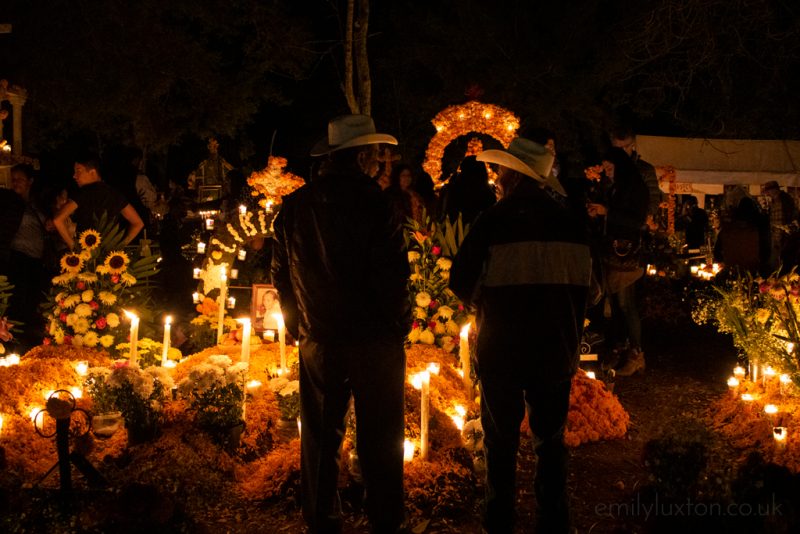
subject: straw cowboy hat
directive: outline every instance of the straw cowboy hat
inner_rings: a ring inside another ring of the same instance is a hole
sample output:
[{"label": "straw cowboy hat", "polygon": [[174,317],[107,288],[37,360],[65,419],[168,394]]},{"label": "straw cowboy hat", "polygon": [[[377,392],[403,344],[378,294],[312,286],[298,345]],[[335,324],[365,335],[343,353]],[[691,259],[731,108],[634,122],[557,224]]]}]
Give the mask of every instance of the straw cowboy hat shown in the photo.
[{"label": "straw cowboy hat", "polygon": [[375,124],[371,117],[364,115],[344,115],[332,119],[328,124],[328,137],[319,141],[312,149],[310,156],[322,156],[343,149],[372,144],[385,144],[398,145],[397,139],[390,135],[376,132]]},{"label": "straw cowboy hat", "polygon": [[484,151],[477,155],[477,160],[490,163],[495,163],[516,171],[533,178],[563,196],[567,196],[566,192],[561,184],[551,172],[555,157],[544,146],[524,138],[518,137],[511,142],[507,150],[493,149]]}]

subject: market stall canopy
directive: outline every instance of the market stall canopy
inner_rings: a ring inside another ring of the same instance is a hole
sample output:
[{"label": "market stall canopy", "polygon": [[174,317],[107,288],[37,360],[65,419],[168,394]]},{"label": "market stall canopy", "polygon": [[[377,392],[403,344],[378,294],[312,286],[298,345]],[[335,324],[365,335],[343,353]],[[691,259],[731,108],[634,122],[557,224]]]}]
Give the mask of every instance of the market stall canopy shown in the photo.
[{"label": "market stall canopy", "polygon": [[[636,148],[641,157],[656,167],[674,167],[676,184],[692,184],[692,192],[687,186],[679,187],[680,192],[714,194],[720,194],[725,184],[743,184],[757,190],[765,182],[775,180],[782,186],[800,187],[800,141],[778,140],[749,140],[682,138],[639,135],[636,140]],[[668,192],[668,184],[661,183],[662,190]]]}]

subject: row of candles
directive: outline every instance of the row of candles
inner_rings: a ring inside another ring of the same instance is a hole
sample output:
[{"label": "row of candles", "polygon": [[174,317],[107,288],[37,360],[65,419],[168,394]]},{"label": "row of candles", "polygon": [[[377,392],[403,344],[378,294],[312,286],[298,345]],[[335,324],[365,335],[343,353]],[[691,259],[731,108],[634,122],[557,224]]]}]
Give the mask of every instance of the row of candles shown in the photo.
[{"label": "row of candles", "polygon": [[[765,404],[763,410],[772,426],[773,439],[780,449],[785,447],[788,437],[788,428],[784,426],[774,426],[777,416],[780,412],[780,408],[774,404]],[[733,376],[728,378],[727,384],[735,398],[738,397],[746,406],[752,407],[756,399],[755,395],[751,393],[743,393],[739,396],[738,389],[742,382],[745,378],[746,372],[745,368],[741,366],[736,366],[733,371]],[[770,381],[774,380],[778,373],[771,366],[767,366],[761,374],[761,380],[762,386],[766,388]],[[792,382],[790,377],[786,374],[781,374],[778,379],[780,384],[779,389],[781,396],[785,395],[789,387]],[[753,383],[758,383],[760,367],[757,362],[751,362],[750,367],[750,378]]]}]

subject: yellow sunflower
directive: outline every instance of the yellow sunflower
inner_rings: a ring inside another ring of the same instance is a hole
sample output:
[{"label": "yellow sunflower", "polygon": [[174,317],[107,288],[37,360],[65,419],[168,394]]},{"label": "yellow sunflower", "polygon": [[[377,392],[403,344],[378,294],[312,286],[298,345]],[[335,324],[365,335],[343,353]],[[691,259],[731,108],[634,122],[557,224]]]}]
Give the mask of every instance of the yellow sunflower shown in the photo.
[{"label": "yellow sunflower", "polygon": [[80,234],[79,239],[80,244],[83,249],[89,251],[93,250],[98,247],[101,241],[101,236],[96,230],[92,229],[88,229]]},{"label": "yellow sunflower", "polygon": [[66,253],[61,259],[60,264],[63,271],[71,273],[76,273],[80,272],[84,264],[84,260],[78,254],[72,253]]},{"label": "yellow sunflower", "polygon": [[126,271],[130,260],[124,251],[113,251],[108,254],[104,262],[104,266],[108,271],[109,274],[120,274]]}]

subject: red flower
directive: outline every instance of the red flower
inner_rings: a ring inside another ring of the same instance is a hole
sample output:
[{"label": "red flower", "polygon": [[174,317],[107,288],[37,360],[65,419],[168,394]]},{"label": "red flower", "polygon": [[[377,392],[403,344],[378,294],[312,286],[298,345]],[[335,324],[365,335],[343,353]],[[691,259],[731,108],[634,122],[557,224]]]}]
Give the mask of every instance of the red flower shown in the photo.
[{"label": "red flower", "polygon": [[460,311],[464,311],[465,308],[464,308],[463,304],[459,304],[458,306],[458,310]]},{"label": "red flower", "polygon": [[437,301],[435,300],[431,300],[430,304],[429,302],[429,306],[431,309],[435,309],[439,306]]},{"label": "red flower", "polygon": [[79,281],[78,283],[77,281],[76,288],[79,290],[84,290],[85,288],[85,284],[83,281]]},{"label": "red flower", "polygon": [[431,321],[428,323],[428,327],[432,330],[436,327],[436,321]]},{"label": "red flower", "polygon": [[65,335],[64,338],[64,344],[71,345],[73,337],[69,335]]},{"label": "red flower", "polygon": [[433,246],[431,250],[431,251],[434,256],[438,256],[441,252],[441,247],[437,246]]},{"label": "red flower", "polygon": [[759,287],[760,294],[761,293],[767,293],[771,288],[770,284],[769,284],[766,282],[762,282]]},{"label": "red flower", "polygon": [[107,321],[105,317],[99,317],[95,322],[96,329],[97,328],[101,330],[104,329],[107,325]]},{"label": "red flower", "polygon": [[420,327],[420,323],[417,321],[413,321],[412,326],[412,328],[418,328]]},{"label": "red flower", "polygon": [[50,345],[51,343],[51,342],[50,338],[45,337],[43,340],[43,344],[46,345]]},{"label": "red flower", "polygon": [[92,309],[92,310],[96,310],[99,308],[99,304],[96,301],[92,300],[89,304]]},{"label": "red flower", "polygon": [[64,312],[63,312],[59,315],[59,319],[62,323],[66,323],[68,315]]},{"label": "red flower", "polygon": [[114,363],[113,367],[116,369],[129,366],[129,360],[125,360],[123,361],[118,361]]},{"label": "red flower", "polygon": [[58,305],[63,308],[64,306],[64,301],[63,299],[58,302]]},{"label": "red flower", "polygon": [[116,284],[117,282],[118,284],[120,280],[120,276],[117,274],[113,274],[111,277],[111,281]]}]

